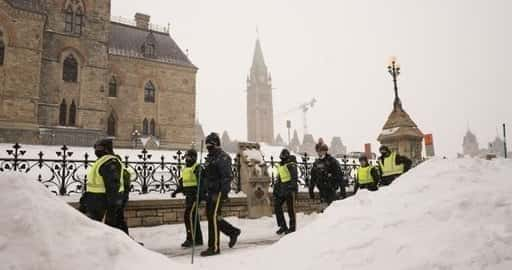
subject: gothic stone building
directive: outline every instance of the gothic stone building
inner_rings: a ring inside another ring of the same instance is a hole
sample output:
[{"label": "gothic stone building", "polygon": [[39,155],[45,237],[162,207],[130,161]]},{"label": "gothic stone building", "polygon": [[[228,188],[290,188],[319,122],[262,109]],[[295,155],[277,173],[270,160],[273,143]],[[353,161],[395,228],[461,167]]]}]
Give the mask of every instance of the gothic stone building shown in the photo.
[{"label": "gothic stone building", "polygon": [[111,21],[110,0],[0,0],[0,141],[9,142],[53,144],[90,145],[99,137],[110,136],[115,137],[115,145],[123,147],[131,146],[136,137],[149,138],[162,148],[178,148],[187,147],[193,142],[195,111],[195,80],[197,68],[193,65],[171,37],[167,28],[160,30],[149,23],[150,16],[137,13],[134,23],[120,23]]},{"label": "gothic stone building", "polygon": [[248,141],[263,142],[270,144],[272,144],[274,140],[273,105],[272,96],[272,80],[265,64],[259,38],[256,42],[250,74],[247,79],[247,113]]}]

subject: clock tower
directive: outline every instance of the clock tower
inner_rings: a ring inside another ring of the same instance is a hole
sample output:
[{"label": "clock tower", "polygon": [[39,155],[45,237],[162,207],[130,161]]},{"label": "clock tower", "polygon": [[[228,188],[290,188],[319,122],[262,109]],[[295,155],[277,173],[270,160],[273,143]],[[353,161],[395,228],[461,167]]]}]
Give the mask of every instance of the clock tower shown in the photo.
[{"label": "clock tower", "polygon": [[265,64],[259,38],[256,41],[252,64],[249,75],[247,78],[247,113],[248,141],[263,142],[272,144],[274,140],[273,104],[272,97],[272,80]]}]

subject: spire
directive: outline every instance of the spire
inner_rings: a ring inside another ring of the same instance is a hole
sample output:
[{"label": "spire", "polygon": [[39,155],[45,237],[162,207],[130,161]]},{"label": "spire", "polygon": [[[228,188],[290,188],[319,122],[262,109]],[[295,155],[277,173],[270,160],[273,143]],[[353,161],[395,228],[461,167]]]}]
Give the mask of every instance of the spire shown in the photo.
[{"label": "spire", "polygon": [[260,70],[262,69],[266,71],[266,66],[265,64],[263,55],[259,38],[256,41],[254,53],[253,58],[252,69],[255,70]]}]

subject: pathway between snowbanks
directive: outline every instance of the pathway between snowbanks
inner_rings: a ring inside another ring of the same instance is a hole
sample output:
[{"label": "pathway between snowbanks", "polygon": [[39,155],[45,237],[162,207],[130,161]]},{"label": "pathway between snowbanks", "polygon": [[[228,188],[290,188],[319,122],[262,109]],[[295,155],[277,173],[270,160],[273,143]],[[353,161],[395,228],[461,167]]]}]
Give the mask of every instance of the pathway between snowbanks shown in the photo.
[{"label": "pathway between snowbanks", "polygon": [[337,202],[308,226],[294,234],[286,237],[274,245],[258,252],[248,259],[234,263],[225,269],[308,269],[457,269],[512,269],[512,161],[499,160],[489,161],[470,159],[458,160],[432,160],[423,164],[401,178],[391,186],[374,193],[364,191],[346,200]]},{"label": "pathway between snowbanks", "polygon": [[121,232],[87,218],[50,192],[41,184],[20,174],[2,174],[0,178],[0,207],[2,211],[2,217],[0,221],[0,269],[18,270],[70,270],[104,270],[177,269],[189,269],[187,265],[176,264],[164,256],[146,249],[140,246]]}]

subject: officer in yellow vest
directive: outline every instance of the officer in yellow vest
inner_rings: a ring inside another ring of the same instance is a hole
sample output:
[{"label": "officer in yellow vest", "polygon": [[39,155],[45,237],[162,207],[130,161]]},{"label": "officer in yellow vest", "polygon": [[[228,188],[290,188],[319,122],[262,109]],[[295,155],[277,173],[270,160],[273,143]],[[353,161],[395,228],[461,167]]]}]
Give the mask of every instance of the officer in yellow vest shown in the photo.
[{"label": "officer in yellow vest", "polygon": [[[297,182],[298,178],[297,168],[295,156],[291,155],[288,149],[283,149],[280,154],[281,162],[277,165],[278,171],[277,179],[274,185],[273,189],[274,205],[274,209],[279,229],[276,233],[279,235],[291,233],[296,230],[296,219],[295,204],[296,194],[298,190],[298,186]],[[287,226],[282,207],[286,201],[288,211],[289,221],[289,226]]]},{"label": "officer in yellow vest", "polygon": [[120,159],[113,153],[113,144],[111,139],[101,139],[94,144],[94,148],[97,159],[91,166],[88,171],[87,176],[86,191],[80,201],[87,216],[97,221],[105,220],[106,225],[118,228],[122,230],[122,224],[119,224],[119,216],[123,210],[123,194],[124,190],[123,177],[123,165]]},{"label": "officer in yellow vest", "polygon": [[[183,193],[185,196],[185,204],[184,221],[186,229],[186,240],[180,245],[184,248],[192,247],[193,243],[194,231],[195,229],[195,245],[203,245],[202,233],[199,219],[196,219],[196,213],[198,210],[200,201],[197,201],[198,184],[200,168],[197,162],[197,150],[191,149],[185,153],[185,167],[182,171],[182,175],[177,189],[172,193],[172,197],[175,197],[177,193]],[[200,193],[203,193],[204,187],[200,186]],[[204,195],[200,195],[200,200],[204,199]],[[198,221],[194,226],[194,220]]]},{"label": "officer in yellow vest", "polygon": [[381,156],[378,161],[380,166],[382,176],[379,185],[383,186],[391,184],[394,180],[402,174],[408,171],[411,167],[412,163],[410,159],[404,156],[397,154],[396,151],[391,151],[388,147],[383,145],[379,149]]},{"label": "officer in yellow vest", "polygon": [[354,193],[356,193],[358,189],[367,189],[371,191],[378,191],[378,184],[380,180],[380,174],[379,169],[369,164],[367,157],[363,155],[359,158],[360,166],[357,170],[356,179],[355,189]]}]

